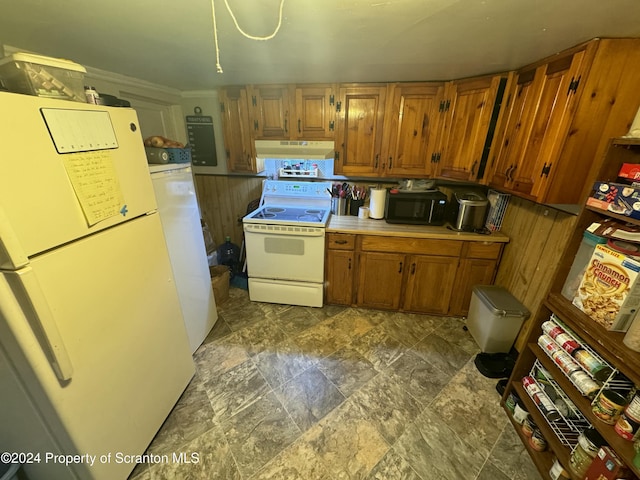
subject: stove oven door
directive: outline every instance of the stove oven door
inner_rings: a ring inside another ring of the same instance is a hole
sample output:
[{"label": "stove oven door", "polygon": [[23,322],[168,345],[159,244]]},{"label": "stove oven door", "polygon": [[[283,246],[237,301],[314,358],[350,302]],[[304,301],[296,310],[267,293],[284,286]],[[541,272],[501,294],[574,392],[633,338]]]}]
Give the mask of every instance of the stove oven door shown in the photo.
[{"label": "stove oven door", "polygon": [[324,258],[324,228],[286,225],[244,224],[248,276],[249,297],[253,301],[317,307],[321,307],[323,302]]},{"label": "stove oven door", "polygon": [[324,279],[324,242],[325,232],[324,228],[304,226],[257,224],[244,224],[247,265],[249,277],[316,283],[322,283]]}]

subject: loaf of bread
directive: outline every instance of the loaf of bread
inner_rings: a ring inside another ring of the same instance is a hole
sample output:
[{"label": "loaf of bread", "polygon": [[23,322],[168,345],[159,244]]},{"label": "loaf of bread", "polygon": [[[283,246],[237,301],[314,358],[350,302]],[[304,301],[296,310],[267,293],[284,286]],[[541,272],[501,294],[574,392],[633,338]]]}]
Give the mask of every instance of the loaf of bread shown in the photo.
[{"label": "loaf of bread", "polygon": [[168,139],[162,136],[150,136],[144,140],[144,145],[148,147],[165,148],[185,148],[183,143]]}]

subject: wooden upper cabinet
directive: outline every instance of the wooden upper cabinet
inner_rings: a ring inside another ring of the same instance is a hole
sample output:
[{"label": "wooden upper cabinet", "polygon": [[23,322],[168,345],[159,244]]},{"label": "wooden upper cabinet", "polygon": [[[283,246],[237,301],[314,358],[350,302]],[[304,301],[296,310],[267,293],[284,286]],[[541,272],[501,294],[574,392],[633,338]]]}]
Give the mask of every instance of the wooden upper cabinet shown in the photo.
[{"label": "wooden upper cabinet", "polygon": [[439,109],[444,93],[444,83],[428,83],[410,84],[390,84],[388,92],[388,105],[386,114],[383,141],[382,159],[379,166],[379,172],[384,175],[393,176],[429,176],[431,172],[431,160],[437,146],[440,116]]},{"label": "wooden upper cabinet", "polygon": [[335,146],[336,154],[334,168],[335,173],[346,175],[367,175],[378,174],[382,164],[381,155],[384,115],[386,96],[386,85],[369,85],[365,86],[351,85],[342,85],[339,91],[339,100],[336,106],[336,118],[337,126]]},{"label": "wooden upper cabinet", "polygon": [[304,140],[333,140],[335,136],[336,92],[336,87],[332,85],[306,85],[295,87],[295,115],[294,123],[291,127],[292,133],[292,138]]},{"label": "wooden upper cabinet", "polygon": [[522,160],[528,139],[529,132],[534,110],[530,105],[535,104],[538,94],[537,90],[538,84],[534,82],[536,69],[520,72],[513,88],[508,94],[507,105],[509,112],[504,134],[497,147],[497,157],[494,169],[494,173],[490,185],[505,190],[509,190],[512,183],[510,173]]},{"label": "wooden upper cabinet", "polygon": [[252,173],[257,173],[253,141],[250,129],[248,95],[245,87],[231,87],[220,90],[221,109],[223,121],[223,133],[228,167],[231,172]]},{"label": "wooden upper cabinet", "polygon": [[585,52],[583,51],[536,68],[536,87],[535,104],[527,106],[533,110],[532,118],[528,126],[527,141],[519,160],[510,171],[508,188],[517,193],[529,195],[535,199],[541,198],[554,162],[553,149],[559,147],[571,121],[570,108],[576,99],[577,83],[582,74],[581,69]]},{"label": "wooden upper cabinet", "polygon": [[289,139],[291,135],[290,132],[290,113],[292,102],[289,85],[268,85],[266,86],[254,86],[250,87],[253,135],[255,139]]},{"label": "wooden upper cabinet", "polygon": [[499,165],[503,168],[497,174],[493,184],[522,196],[536,200],[543,196],[545,186],[554,162],[553,150],[559,148],[570,124],[572,107],[577,98],[576,92],[585,67],[585,51],[580,51],[539,66],[533,71],[524,72],[519,80],[514,105],[514,119],[507,128],[509,134],[505,137]]},{"label": "wooden upper cabinet", "polygon": [[[596,178],[597,171],[603,160],[611,138],[625,136],[629,130],[640,103],[640,39],[601,39],[591,42],[594,48],[585,50],[585,62],[587,66],[577,86],[576,100],[570,107],[571,124],[565,127],[555,148],[543,149],[543,155],[550,155],[547,166],[552,162],[543,190],[535,193],[543,202],[553,204],[581,203],[587,197]],[[580,165],[576,169],[576,162]]]},{"label": "wooden upper cabinet", "polygon": [[640,102],[640,90],[636,87],[640,79],[640,39],[596,39],[520,70],[514,89],[510,93],[506,123],[503,136],[494,145],[490,186],[540,203],[555,204],[579,204],[591,184],[609,138],[626,134]]},{"label": "wooden upper cabinet", "polygon": [[435,162],[436,176],[467,181],[475,181],[483,178],[495,127],[497,121],[504,92],[510,75],[501,75],[472,78],[448,83],[441,109],[444,115],[440,145],[435,157],[430,161]]},{"label": "wooden upper cabinet", "polygon": [[569,57],[559,59],[540,67],[542,82],[540,97],[521,171],[516,170],[512,174],[513,186],[516,191],[531,195],[537,199],[542,199],[546,190],[550,172],[562,146],[572,120],[572,115],[575,110],[574,105],[578,98],[577,90],[586,68],[585,60],[586,51],[580,51]]}]

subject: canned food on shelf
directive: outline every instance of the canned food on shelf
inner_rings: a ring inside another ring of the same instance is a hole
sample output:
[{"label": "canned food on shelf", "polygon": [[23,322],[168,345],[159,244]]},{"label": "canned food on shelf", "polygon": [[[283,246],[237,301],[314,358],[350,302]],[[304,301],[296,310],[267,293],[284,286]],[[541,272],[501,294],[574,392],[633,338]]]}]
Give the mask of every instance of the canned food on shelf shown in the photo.
[{"label": "canned food on shelf", "polygon": [[538,385],[531,376],[525,376],[522,380],[522,384],[537,406],[549,421],[555,421],[560,420],[561,416],[553,403],[542,389]]},{"label": "canned food on shelf", "polygon": [[520,402],[518,402],[515,406],[514,411],[513,418],[515,422],[521,424],[526,420],[529,415],[528,411],[522,406]]},{"label": "canned food on shelf", "polygon": [[587,350],[585,349],[580,349],[573,352],[572,356],[581,365],[597,380],[606,381],[613,372],[612,368],[602,362]]},{"label": "canned food on shelf", "polygon": [[615,424],[627,404],[627,401],[624,396],[612,390],[603,390],[595,399],[592,406],[592,410],[593,414],[605,423],[612,425]]},{"label": "canned food on shelf", "polygon": [[561,349],[557,345],[552,339],[551,337],[545,334],[546,335],[541,335],[538,339],[538,344],[547,354],[551,356],[559,351]]},{"label": "canned food on shelf", "polygon": [[542,325],[542,329],[544,333],[554,339],[560,334],[565,333],[563,329],[551,320],[547,320]]},{"label": "canned food on shelf", "polygon": [[632,441],[640,429],[640,397],[636,394],[626,407],[618,419],[613,429],[622,437],[627,440]]},{"label": "canned food on shelf", "polygon": [[574,372],[581,371],[580,367],[574,359],[568,353],[564,351],[559,349],[552,357],[557,366],[563,371],[566,375],[571,376]]},{"label": "canned food on shelf", "polygon": [[591,398],[600,390],[601,386],[597,383],[587,374],[581,370],[573,371],[569,377],[581,393],[586,396]]},{"label": "canned food on shelf", "polygon": [[528,442],[531,448],[539,452],[546,450],[547,444],[546,440],[539,429],[536,428],[533,433],[531,437],[529,438]]}]

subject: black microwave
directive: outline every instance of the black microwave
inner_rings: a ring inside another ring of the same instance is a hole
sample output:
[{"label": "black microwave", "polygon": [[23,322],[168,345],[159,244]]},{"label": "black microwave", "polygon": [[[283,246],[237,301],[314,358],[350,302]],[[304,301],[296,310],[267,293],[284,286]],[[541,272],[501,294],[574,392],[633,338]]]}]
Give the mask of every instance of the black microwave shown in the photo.
[{"label": "black microwave", "polygon": [[385,207],[385,219],[387,223],[432,225],[443,225],[445,221],[447,209],[447,196],[443,193],[437,190],[427,191],[414,191],[389,189],[387,193]]}]

